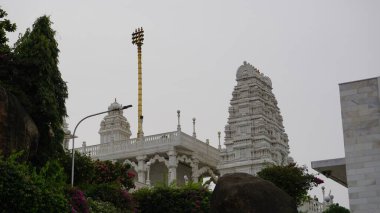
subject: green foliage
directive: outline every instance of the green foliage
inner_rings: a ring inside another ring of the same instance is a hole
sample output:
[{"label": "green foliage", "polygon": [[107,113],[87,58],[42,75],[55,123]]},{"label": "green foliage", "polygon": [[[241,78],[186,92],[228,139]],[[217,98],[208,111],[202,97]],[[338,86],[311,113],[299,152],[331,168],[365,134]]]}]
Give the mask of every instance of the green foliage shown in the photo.
[{"label": "green foliage", "polygon": [[103,183],[111,183],[115,182],[120,184],[122,185],[127,189],[129,189],[134,188],[133,177],[134,179],[134,174],[128,171],[131,168],[129,164],[123,164],[119,162],[103,161],[96,160],[94,164],[95,170],[95,175],[93,179],[92,178],[92,183],[96,184]]},{"label": "green foliage", "polygon": [[90,198],[88,200],[90,207],[90,211],[94,213],[119,213],[121,210],[115,207],[115,205],[110,202],[102,201],[98,200],[94,200]]},{"label": "green foliage", "polygon": [[324,213],[350,213],[350,212],[347,208],[340,206],[338,205],[340,204],[335,203],[337,204],[333,204],[328,207],[325,211],[322,212]]},{"label": "green foliage", "polygon": [[[134,187],[133,178],[134,178],[134,174],[127,170],[131,168],[129,164],[123,164],[119,162],[92,160],[89,156],[76,152],[74,160],[75,161],[74,172],[74,178],[76,186],[83,186],[85,189],[90,184],[98,184],[111,183],[127,189],[130,189]],[[71,183],[72,161],[72,154],[67,151],[64,155],[60,156],[59,160],[68,178],[67,183]]]},{"label": "green foliage", "polygon": [[169,186],[159,186],[152,188],[144,188],[136,191],[132,194],[133,198],[136,203],[136,211],[144,213],[163,212],[209,212],[210,207],[209,202],[211,196],[211,192],[208,189],[204,188],[199,184],[190,183],[185,186],[181,187]]},{"label": "green foliage", "polygon": [[65,197],[63,188],[65,187],[65,178],[62,167],[55,161],[50,161],[38,172],[32,167],[24,162],[19,162],[20,154],[16,154],[5,160],[0,158],[0,201],[1,199],[0,206],[1,212],[37,212],[41,213],[56,212],[67,212],[68,210],[67,200]]},{"label": "green foliage", "polygon": [[94,200],[103,201],[111,203],[118,209],[119,209],[119,212],[126,212],[130,211],[133,205],[132,204],[132,199],[130,195],[127,190],[123,189],[121,189],[119,184],[113,183],[104,183],[102,184],[96,184],[88,185],[87,189],[85,191],[87,196]]},{"label": "green foliage", "polygon": [[[94,162],[90,157],[85,155],[78,152],[75,152],[74,163],[75,164],[74,169],[74,175],[75,185],[78,185],[89,184],[94,177],[95,173],[95,167]],[[65,173],[67,176],[67,183],[71,183],[72,161],[72,154],[68,152],[67,152],[60,156],[59,160],[64,169]]]},{"label": "green foliage", "polygon": [[8,45],[7,46],[8,39],[6,36],[6,32],[14,32],[16,29],[16,24],[9,22],[11,21],[5,18],[8,14],[0,7],[0,55],[9,53],[10,51],[10,49]]},{"label": "green foliage", "polygon": [[[54,37],[56,32],[51,28],[51,22],[48,16],[42,16],[35,21],[32,30],[28,29],[19,39],[16,43],[13,54],[17,63],[22,65],[28,69],[17,70],[14,77],[20,81],[17,85],[13,85],[14,91],[18,91],[18,96],[22,96],[20,101],[35,122],[38,128],[40,136],[39,144],[36,157],[33,159],[33,163],[38,166],[44,165],[48,160],[60,155],[63,151],[61,144],[64,134],[62,128],[63,117],[66,116],[66,112],[65,101],[68,95],[66,83],[62,79],[58,67],[58,54],[59,52],[58,45]],[[14,83],[15,82],[8,82],[8,85]]]},{"label": "green foliage", "polygon": [[[133,178],[128,171],[130,165],[122,164],[118,162],[104,161],[94,161],[89,157],[76,151],[75,156],[75,165],[74,169],[75,177],[75,185],[84,191],[86,196],[97,202],[91,204],[95,205],[95,210],[98,206],[100,209],[103,205],[109,205],[105,202],[111,203],[118,211],[116,212],[126,212],[131,211],[132,206],[133,206],[131,197],[127,190],[128,189],[134,187]],[[85,212],[84,208],[87,204],[83,201],[84,197],[84,194],[78,191],[79,189],[75,191],[69,191],[71,205],[76,211]],[[71,169],[72,157],[71,153],[67,153],[60,158],[60,161],[64,168],[67,177],[71,180]]]},{"label": "green foliage", "polygon": [[300,167],[295,164],[290,164],[286,166],[280,166],[272,165],[262,170],[256,174],[260,177],[273,183],[284,191],[289,195],[295,199],[298,206],[307,198],[308,189],[309,190],[321,183],[324,182],[313,175],[307,173],[307,167]]}]

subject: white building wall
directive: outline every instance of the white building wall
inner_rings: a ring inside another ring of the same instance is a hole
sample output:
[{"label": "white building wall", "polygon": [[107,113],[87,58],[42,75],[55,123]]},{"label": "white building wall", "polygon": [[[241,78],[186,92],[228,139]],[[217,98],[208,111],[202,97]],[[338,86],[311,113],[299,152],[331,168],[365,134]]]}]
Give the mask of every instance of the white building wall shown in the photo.
[{"label": "white building wall", "polygon": [[340,84],[339,86],[340,90],[341,107],[344,137],[346,163],[347,177],[349,193],[350,208],[352,213],[373,213],[380,212],[380,94],[380,77]]}]

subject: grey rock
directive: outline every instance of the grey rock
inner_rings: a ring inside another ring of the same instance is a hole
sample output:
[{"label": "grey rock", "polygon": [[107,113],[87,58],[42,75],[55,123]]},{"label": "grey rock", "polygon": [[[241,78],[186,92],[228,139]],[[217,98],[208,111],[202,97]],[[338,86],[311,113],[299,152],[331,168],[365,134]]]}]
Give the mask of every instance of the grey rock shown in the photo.
[{"label": "grey rock", "polygon": [[254,176],[244,173],[235,173],[233,174],[227,174],[219,178],[211,198],[211,213],[233,213],[237,212],[242,213],[297,213],[297,209],[295,201],[290,196],[270,182]]},{"label": "grey rock", "polygon": [[7,92],[4,88],[0,86],[0,154],[7,157],[13,152],[24,151],[24,157],[29,159],[36,153],[38,145],[38,140],[39,136],[38,129],[34,122],[21,105],[15,96]]}]

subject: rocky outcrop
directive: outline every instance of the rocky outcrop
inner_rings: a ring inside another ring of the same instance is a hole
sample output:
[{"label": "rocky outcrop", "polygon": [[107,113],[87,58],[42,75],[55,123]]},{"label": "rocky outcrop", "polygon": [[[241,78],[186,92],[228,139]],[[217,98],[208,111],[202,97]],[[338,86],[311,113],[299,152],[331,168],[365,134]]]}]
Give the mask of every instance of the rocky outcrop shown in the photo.
[{"label": "rocky outcrop", "polygon": [[242,213],[297,213],[297,209],[295,201],[290,196],[270,182],[254,176],[244,173],[236,173],[232,174],[227,174],[219,178],[211,198],[211,213],[233,213],[237,212]]},{"label": "rocky outcrop", "polygon": [[28,159],[36,153],[38,145],[38,139],[39,135],[37,127],[31,118],[24,109],[19,102],[15,96],[7,92],[4,88],[0,86],[0,149],[1,155],[5,156],[9,156],[11,152],[20,151],[24,151],[24,156]]}]

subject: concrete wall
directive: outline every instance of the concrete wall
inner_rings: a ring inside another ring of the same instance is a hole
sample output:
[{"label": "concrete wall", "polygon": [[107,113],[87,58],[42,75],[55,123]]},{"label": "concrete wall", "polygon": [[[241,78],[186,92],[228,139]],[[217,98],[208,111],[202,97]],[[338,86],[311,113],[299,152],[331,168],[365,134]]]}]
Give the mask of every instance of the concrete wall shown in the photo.
[{"label": "concrete wall", "polygon": [[371,213],[380,212],[380,96],[380,77],[352,82],[344,83],[339,85],[340,93],[342,117],[344,137],[347,177],[349,193],[350,206],[351,212],[358,213]]}]

